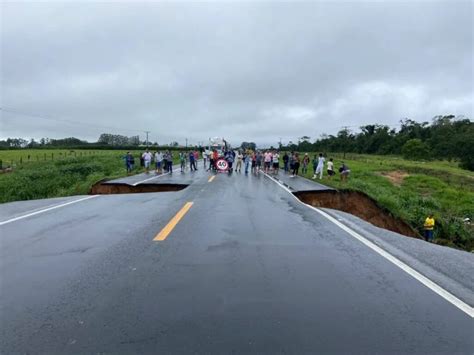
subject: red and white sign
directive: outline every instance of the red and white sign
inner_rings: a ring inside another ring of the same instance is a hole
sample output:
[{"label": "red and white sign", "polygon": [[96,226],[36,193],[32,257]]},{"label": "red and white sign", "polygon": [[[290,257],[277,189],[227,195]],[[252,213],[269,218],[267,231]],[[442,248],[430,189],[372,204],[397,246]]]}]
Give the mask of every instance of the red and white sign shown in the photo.
[{"label": "red and white sign", "polygon": [[228,170],[228,164],[226,160],[224,159],[218,159],[216,163],[217,170],[224,172]]}]

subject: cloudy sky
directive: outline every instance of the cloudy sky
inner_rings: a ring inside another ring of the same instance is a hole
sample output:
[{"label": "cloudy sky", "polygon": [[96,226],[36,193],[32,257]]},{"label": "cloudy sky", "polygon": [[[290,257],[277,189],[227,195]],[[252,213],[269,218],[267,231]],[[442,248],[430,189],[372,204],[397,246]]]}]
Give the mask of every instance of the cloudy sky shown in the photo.
[{"label": "cloudy sky", "polygon": [[0,137],[57,138],[72,136],[95,141],[102,132],[144,136],[143,131],[150,130],[150,140],[160,143],[206,141],[209,137],[222,136],[237,144],[244,140],[273,145],[281,138],[283,142],[307,135],[314,139],[325,133],[334,134],[343,126],[357,127],[363,124],[377,123],[395,126],[404,117],[426,121],[439,114],[465,115],[473,119],[473,6],[471,1],[401,2],[396,1],[308,2],[289,3],[273,2],[110,2],[94,3],[85,1],[70,3],[51,2],[35,3],[1,3],[1,60],[2,68]]}]

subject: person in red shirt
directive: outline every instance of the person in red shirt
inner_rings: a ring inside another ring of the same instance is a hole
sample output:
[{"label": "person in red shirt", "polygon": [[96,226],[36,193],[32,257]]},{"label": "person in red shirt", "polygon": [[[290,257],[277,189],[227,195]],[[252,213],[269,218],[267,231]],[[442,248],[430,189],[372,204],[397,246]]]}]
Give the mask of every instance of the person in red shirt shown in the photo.
[{"label": "person in red shirt", "polygon": [[213,170],[217,170],[217,168],[216,164],[218,159],[219,159],[219,155],[216,149],[215,151],[214,149],[213,153],[213,157],[212,168]]}]

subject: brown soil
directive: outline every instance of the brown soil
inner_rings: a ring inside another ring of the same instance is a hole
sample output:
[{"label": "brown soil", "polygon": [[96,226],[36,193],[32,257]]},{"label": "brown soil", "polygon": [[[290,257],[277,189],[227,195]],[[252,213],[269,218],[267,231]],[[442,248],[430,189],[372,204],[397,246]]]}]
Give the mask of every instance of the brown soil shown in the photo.
[{"label": "brown soil", "polygon": [[364,194],[359,192],[341,190],[343,191],[320,191],[296,192],[295,195],[303,202],[316,207],[331,208],[352,214],[376,226],[396,232],[402,235],[419,238],[418,233],[402,220],[393,216],[384,208],[378,205],[376,201]]},{"label": "brown soil", "polygon": [[385,177],[391,181],[394,185],[399,186],[400,186],[405,178],[409,176],[409,174],[403,171],[392,171],[388,172],[381,172],[380,175]]},{"label": "brown soil", "polygon": [[134,186],[128,184],[120,183],[109,183],[99,182],[92,186],[89,194],[121,194],[140,193],[159,192],[174,191],[178,191],[184,189],[189,185],[175,184],[141,184]]}]

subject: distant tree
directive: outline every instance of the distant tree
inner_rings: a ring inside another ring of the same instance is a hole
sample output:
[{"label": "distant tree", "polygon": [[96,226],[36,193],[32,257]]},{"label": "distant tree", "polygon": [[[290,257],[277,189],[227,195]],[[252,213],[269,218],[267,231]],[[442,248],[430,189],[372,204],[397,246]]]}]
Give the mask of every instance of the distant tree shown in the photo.
[{"label": "distant tree", "polygon": [[420,160],[425,160],[430,158],[429,146],[420,139],[411,139],[406,142],[402,148],[402,154],[405,159]]},{"label": "distant tree", "polygon": [[7,138],[5,146],[11,148],[23,148],[27,147],[28,143],[28,141],[22,138]]},{"label": "distant tree", "polygon": [[53,139],[49,140],[48,145],[55,147],[68,147],[81,145],[85,145],[90,144],[86,141],[84,141],[74,137],[68,137],[70,138],[57,139]]},{"label": "distant tree", "polygon": [[98,140],[98,144],[102,145],[123,146],[134,145],[138,146],[140,143],[139,136],[135,136],[129,137],[122,135],[106,133],[102,133],[99,138]]},{"label": "distant tree", "polygon": [[35,148],[41,145],[40,144],[40,143],[35,141],[35,139],[33,138],[31,138],[29,144],[28,142],[28,146],[26,147],[31,148]]},{"label": "distant tree", "polygon": [[456,155],[460,157],[460,167],[469,170],[474,171],[474,124],[471,124],[469,128],[462,134],[457,137],[457,143],[456,145],[457,149],[457,153]]}]

